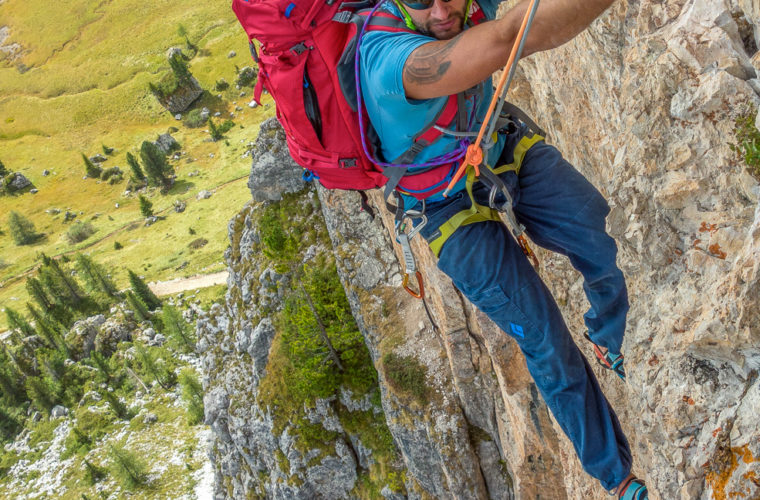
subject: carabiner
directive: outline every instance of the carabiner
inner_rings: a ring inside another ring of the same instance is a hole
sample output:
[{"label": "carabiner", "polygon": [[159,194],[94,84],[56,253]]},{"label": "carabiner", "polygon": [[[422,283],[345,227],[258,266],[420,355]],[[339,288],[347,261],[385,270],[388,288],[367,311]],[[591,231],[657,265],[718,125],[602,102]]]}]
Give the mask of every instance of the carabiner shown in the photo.
[{"label": "carabiner", "polygon": [[529,259],[533,265],[536,270],[538,270],[540,264],[538,258],[535,254],[530,247],[523,233],[516,238],[523,252]]},{"label": "carabiner", "polygon": [[418,299],[424,299],[424,290],[422,278],[420,271],[415,271],[419,292],[415,293],[413,290],[408,287],[409,275],[408,273],[404,273],[403,277],[402,286],[409,294]]}]

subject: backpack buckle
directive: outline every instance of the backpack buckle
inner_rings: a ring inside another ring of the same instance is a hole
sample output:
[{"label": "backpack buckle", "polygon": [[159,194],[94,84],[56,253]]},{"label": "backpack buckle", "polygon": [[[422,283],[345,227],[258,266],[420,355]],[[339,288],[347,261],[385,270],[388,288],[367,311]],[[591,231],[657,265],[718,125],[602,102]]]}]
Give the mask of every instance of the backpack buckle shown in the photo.
[{"label": "backpack buckle", "polygon": [[306,46],[305,42],[301,42],[296,45],[290,48],[290,51],[297,55],[300,55],[308,49],[307,44]]},{"label": "backpack buckle", "polygon": [[357,162],[356,158],[348,158],[344,159],[339,159],[339,164],[340,168],[344,168],[345,169],[349,168],[353,168],[357,166]]}]

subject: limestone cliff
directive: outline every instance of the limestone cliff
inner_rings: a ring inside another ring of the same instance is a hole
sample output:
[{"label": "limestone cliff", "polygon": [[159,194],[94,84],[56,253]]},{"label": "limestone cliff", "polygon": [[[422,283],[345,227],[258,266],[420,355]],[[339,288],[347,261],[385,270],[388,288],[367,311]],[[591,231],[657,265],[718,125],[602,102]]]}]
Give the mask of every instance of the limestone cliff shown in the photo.
[{"label": "limestone cliff", "polygon": [[[607,197],[612,208],[607,227],[619,244],[619,262],[628,280],[631,308],[624,346],[629,376],[626,384],[601,369],[597,374],[631,441],[636,472],[647,479],[653,499],[760,498],[760,254],[760,188],[729,149],[736,117],[748,103],[760,103],[759,4],[749,0],[643,0],[617,3],[586,32],[559,49],[529,57],[521,63],[511,97],[549,131],[549,138]],[[531,380],[517,346],[454,289],[420,240],[413,245],[426,285],[428,305],[438,329],[432,328],[422,303],[400,290],[400,272],[388,230],[392,223],[381,208],[374,219],[360,209],[358,194],[317,190],[332,250],[347,297],[378,376],[379,406],[341,395],[311,409],[314,421],[331,433],[328,449],[310,457],[293,446],[293,431],[274,433],[273,413],[249,393],[265,376],[273,330],[261,311],[273,308],[279,290],[287,290],[287,276],[256,265],[258,202],[247,206],[230,225],[231,248],[227,255],[231,276],[227,304],[201,323],[207,391],[207,418],[218,438],[212,455],[217,467],[218,497],[337,498],[356,496],[355,484],[373,454],[339,417],[357,406],[377,415],[381,408],[394,445],[394,473],[403,479],[381,489],[383,498],[441,498],[604,499],[607,494],[582,471],[570,445],[554,423]],[[540,250],[541,275],[551,288],[581,349],[592,359],[581,321],[586,306],[581,279],[566,259]],[[396,384],[388,359],[389,352],[424,367],[425,397],[418,397]],[[253,194],[274,192],[251,177]],[[371,193],[372,202],[381,207],[379,193]]]}]

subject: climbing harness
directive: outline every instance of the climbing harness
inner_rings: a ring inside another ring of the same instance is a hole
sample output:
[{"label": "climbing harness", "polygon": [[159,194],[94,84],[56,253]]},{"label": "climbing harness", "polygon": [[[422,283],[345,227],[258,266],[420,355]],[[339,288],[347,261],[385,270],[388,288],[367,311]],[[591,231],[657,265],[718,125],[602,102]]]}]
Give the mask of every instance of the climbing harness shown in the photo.
[{"label": "climbing harness", "polygon": [[[508,61],[478,133],[471,132],[473,116],[467,117],[465,101],[480,94],[480,86],[449,97],[448,101],[434,121],[415,137],[410,148],[391,162],[384,162],[373,154],[368,145],[363,106],[361,100],[359,50],[364,33],[372,26],[380,25],[395,29],[398,17],[378,11],[384,0],[367,13],[358,35],[354,58],[355,88],[361,141],[365,155],[381,168],[388,181],[385,186],[384,199],[387,207],[395,216],[395,240],[400,245],[404,261],[403,288],[413,296],[424,300],[424,287],[421,274],[417,269],[410,243],[413,238],[427,222],[424,198],[442,190],[445,197],[462,176],[467,171],[466,189],[471,201],[471,208],[455,215],[444,223],[428,242],[437,257],[446,240],[459,226],[487,220],[501,220],[499,214],[503,212],[519,246],[537,268],[538,260],[530,248],[524,235],[525,228],[517,220],[512,209],[512,197],[498,174],[510,170],[518,172],[526,151],[546,135],[518,107],[506,103],[506,95],[530,27],[540,0],[533,0],[524,18]],[[496,131],[511,123],[516,130],[515,122],[505,117],[520,120],[528,126],[532,134],[521,139],[515,149],[513,163],[493,169],[483,163],[483,149],[490,149],[496,142]],[[456,147],[450,152],[423,163],[413,163],[420,152],[444,134],[458,138]],[[489,206],[485,207],[475,202],[471,191],[476,179],[490,187]],[[434,168],[444,176],[436,183],[415,190],[414,181],[415,175],[431,172]],[[416,197],[422,204],[422,210],[405,210],[399,192]],[[395,1],[403,17],[402,26],[409,30],[416,29],[402,2]],[[470,22],[478,22],[484,17],[479,8],[471,9],[473,2],[469,0],[467,4],[467,17],[473,14]],[[495,200],[500,192],[506,201],[497,207]],[[416,278],[418,291],[414,291],[410,286],[411,276]],[[445,128],[456,118],[456,130]],[[420,220],[415,224],[407,224],[407,220]],[[396,196],[395,204],[390,200]],[[477,137],[472,144],[471,137]],[[478,106],[473,103],[473,111]]]},{"label": "climbing harness", "polygon": [[[489,206],[505,214],[508,224],[524,254],[530,259],[534,266],[538,268],[539,262],[537,257],[530,247],[524,234],[526,228],[516,220],[512,207],[512,198],[508,190],[495,171],[491,172],[487,164],[483,170],[483,152],[480,145],[485,134],[489,137],[493,134],[499,117],[506,101],[506,95],[516,70],[516,62],[520,57],[531,25],[539,4],[539,0],[532,0],[524,18],[508,61],[502,73],[492,100],[475,142],[468,146],[464,161],[442,196],[448,196],[452,188],[471,166],[476,177],[483,175],[484,179],[491,187],[489,199]],[[506,201],[499,207],[495,207],[493,202],[498,192],[504,195]],[[477,204],[473,200],[471,187],[467,190],[474,208]],[[535,132],[532,138],[542,137]],[[499,113],[493,114],[498,105]],[[468,173],[468,185],[470,181]],[[497,118],[492,120],[492,116]]]}]

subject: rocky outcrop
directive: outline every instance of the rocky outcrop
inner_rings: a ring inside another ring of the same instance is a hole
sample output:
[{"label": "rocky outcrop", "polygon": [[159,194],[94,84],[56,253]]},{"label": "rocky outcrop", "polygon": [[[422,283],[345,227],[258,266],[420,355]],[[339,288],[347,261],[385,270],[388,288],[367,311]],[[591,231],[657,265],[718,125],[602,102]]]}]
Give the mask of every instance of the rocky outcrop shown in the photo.
[{"label": "rocky outcrop", "polygon": [[248,185],[254,201],[280,200],[283,193],[294,192],[299,190],[305,185],[300,168],[288,154],[285,139],[285,133],[276,118],[270,118],[262,124],[253,149],[252,160],[252,169],[249,175]]},{"label": "rocky outcrop", "polygon": [[[748,0],[643,0],[617,3],[583,35],[555,51],[533,55],[522,62],[511,97],[549,131],[549,139],[605,194],[612,208],[607,226],[620,247],[619,262],[628,280],[631,308],[625,342],[628,382],[598,369],[598,376],[631,441],[635,471],[649,482],[651,499],[757,498],[760,494],[760,422],[757,418],[760,394],[760,187],[730,151],[735,116],[758,99],[760,6]],[[552,419],[533,384],[517,346],[459,294],[435,266],[434,260],[422,241],[413,242],[434,325],[428,320],[423,303],[400,291],[401,274],[389,233],[393,221],[379,209],[375,220],[361,210],[358,194],[318,191],[338,268],[353,312],[377,370],[384,418],[406,468],[405,495],[410,498],[497,498],[604,499],[607,493],[583,472],[571,446]],[[275,307],[283,277],[276,269],[255,268],[258,232],[252,204],[230,223],[230,289],[226,306],[202,321],[208,419],[218,438],[214,453],[219,497],[304,495],[344,497],[355,466],[368,459],[358,446],[352,463],[335,443],[329,461],[336,482],[326,486],[324,475],[309,473],[301,455],[293,454],[302,486],[296,489],[283,475],[279,452],[291,457],[295,433],[276,433],[267,409],[250,403],[249,386],[266,377],[268,330],[259,317],[262,306]],[[564,257],[539,250],[542,277],[552,290],[581,349],[593,360],[584,332],[582,315],[586,308],[581,279]],[[272,147],[285,150],[274,124],[268,124],[273,141],[260,143],[249,184],[256,200],[277,199],[277,184],[260,186],[268,176],[258,171]],[[424,397],[418,397],[394,382],[389,353],[424,369]],[[325,431],[336,425],[329,411],[314,410]],[[370,198],[382,207],[378,192]]]},{"label": "rocky outcrop", "polygon": [[159,101],[162,106],[172,113],[181,113],[188,109],[191,105],[194,102],[203,94],[203,90],[199,83],[194,77],[190,77],[188,81],[178,87],[174,92],[169,95],[160,97]]}]

